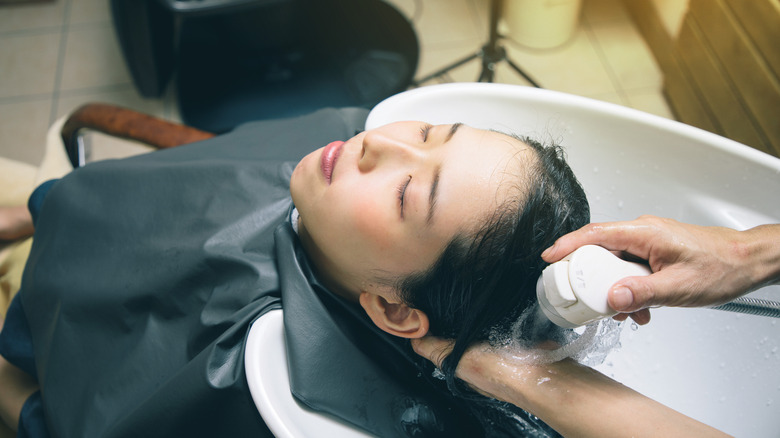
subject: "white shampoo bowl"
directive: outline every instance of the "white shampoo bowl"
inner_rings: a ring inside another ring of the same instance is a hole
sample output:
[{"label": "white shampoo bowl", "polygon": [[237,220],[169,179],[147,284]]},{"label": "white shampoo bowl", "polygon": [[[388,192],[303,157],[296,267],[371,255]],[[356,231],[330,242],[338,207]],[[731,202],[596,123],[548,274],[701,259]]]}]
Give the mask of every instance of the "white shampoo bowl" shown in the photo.
[{"label": "white shampoo bowl", "polygon": [[[494,129],[561,144],[567,152],[568,160],[589,195],[593,222],[632,219],[647,213],[692,223],[744,229],[767,223],[780,223],[780,159],[700,129],[620,106],[551,91],[511,85],[459,83],[418,88],[387,99],[372,110],[367,123],[367,129],[402,120],[422,120],[434,124],[462,122],[475,127]],[[776,319],[705,309],[663,309],[653,309],[653,322],[636,330],[625,324],[621,349],[611,354],[597,369],[646,395],[736,437],[780,437],[780,324]],[[750,295],[775,300],[780,299],[780,287],[772,286]]]}]

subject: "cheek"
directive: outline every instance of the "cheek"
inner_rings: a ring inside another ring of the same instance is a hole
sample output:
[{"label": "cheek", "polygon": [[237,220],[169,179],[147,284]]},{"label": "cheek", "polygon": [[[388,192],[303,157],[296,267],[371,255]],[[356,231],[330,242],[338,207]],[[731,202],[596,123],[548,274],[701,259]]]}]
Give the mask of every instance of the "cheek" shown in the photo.
[{"label": "cheek", "polygon": [[366,250],[387,251],[394,247],[397,242],[397,238],[393,234],[394,227],[389,217],[389,206],[383,205],[383,201],[387,203],[387,199],[379,199],[375,196],[371,196],[369,191],[365,191],[364,194],[352,198],[350,213],[350,222],[353,229],[348,230],[354,239],[358,239],[360,244],[364,246]]}]

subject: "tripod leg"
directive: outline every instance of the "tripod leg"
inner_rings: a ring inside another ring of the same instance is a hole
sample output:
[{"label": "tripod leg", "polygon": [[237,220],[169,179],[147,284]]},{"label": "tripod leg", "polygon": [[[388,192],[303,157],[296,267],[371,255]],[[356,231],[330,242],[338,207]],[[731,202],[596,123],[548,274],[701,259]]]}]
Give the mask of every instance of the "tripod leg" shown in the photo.
[{"label": "tripod leg", "polygon": [[521,69],[515,64],[512,60],[505,56],[504,59],[516,72],[524,78],[532,85],[537,88],[541,88],[540,85]]},{"label": "tripod leg", "polygon": [[412,85],[416,86],[443,75],[454,69],[471,61],[475,59],[480,56],[481,50],[475,53],[453,63],[439,70],[420,79],[413,81]]},{"label": "tripod leg", "polygon": [[482,66],[482,70],[480,75],[477,82],[493,82],[495,73],[495,63],[483,58]]}]

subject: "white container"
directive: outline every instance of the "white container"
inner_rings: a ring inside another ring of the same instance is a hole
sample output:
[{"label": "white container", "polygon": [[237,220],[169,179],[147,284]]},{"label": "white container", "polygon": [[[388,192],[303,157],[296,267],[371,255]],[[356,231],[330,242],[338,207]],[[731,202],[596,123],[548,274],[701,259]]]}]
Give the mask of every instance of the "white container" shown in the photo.
[{"label": "white container", "polygon": [[562,45],[570,39],[578,26],[582,0],[505,0],[503,17],[508,29],[508,38],[522,45],[533,48],[552,48]]}]

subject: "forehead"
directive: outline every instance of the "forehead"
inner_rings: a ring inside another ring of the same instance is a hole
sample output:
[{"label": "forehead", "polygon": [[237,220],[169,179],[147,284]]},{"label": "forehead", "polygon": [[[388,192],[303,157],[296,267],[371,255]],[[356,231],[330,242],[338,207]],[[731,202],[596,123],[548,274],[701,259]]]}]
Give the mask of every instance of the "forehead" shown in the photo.
[{"label": "forehead", "polygon": [[533,152],[526,144],[515,138],[499,132],[489,131],[463,126],[452,138],[442,158],[440,203],[442,207],[444,231],[449,234],[471,228],[480,223],[508,200],[521,196],[526,192],[528,169],[532,162]]},{"label": "forehead", "polygon": [[470,186],[477,190],[484,190],[497,189],[505,179],[516,180],[526,174],[525,169],[534,153],[529,146],[514,137],[498,132],[485,130],[463,126],[452,139],[450,147],[444,149],[444,156],[442,160],[442,174],[449,179],[454,179],[453,183],[459,182],[466,187]]},{"label": "forehead", "polygon": [[[464,148],[479,153],[487,151],[498,153],[504,153],[512,155],[523,151],[529,147],[521,140],[513,136],[497,131],[477,128],[466,125],[461,125],[456,134],[451,138],[457,148]],[[443,125],[441,128],[449,130],[451,125]]]}]

